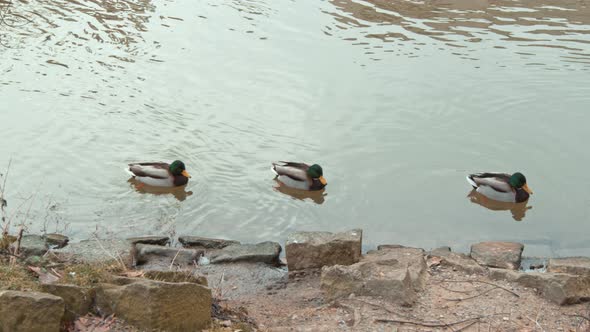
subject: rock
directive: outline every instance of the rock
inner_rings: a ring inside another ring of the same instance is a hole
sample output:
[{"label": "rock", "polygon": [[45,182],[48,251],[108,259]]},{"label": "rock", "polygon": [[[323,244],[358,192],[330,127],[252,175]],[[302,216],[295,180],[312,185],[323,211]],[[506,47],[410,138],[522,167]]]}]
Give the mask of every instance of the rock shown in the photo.
[{"label": "rock", "polygon": [[479,264],[491,267],[502,268],[516,270],[520,268],[521,257],[524,247],[521,243],[507,242],[481,242],[471,246],[471,257],[476,260]]},{"label": "rock", "polygon": [[340,265],[322,268],[321,279],[321,287],[327,300],[349,297],[351,293],[357,296],[377,296],[407,306],[413,305],[417,298],[417,293],[425,287],[426,265],[422,250],[413,248],[398,248],[385,250],[372,251],[363,257],[360,262],[348,266]]},{"label": "rock", "polygon": [[128,241],[132,244],[147,244],[163,246],[167,245],[170,241],[170,238],[166,236],[144,236],[140,237],[135,237],[127,238],[127,242]]},{"label": "rock", "polygon": [[214,264],[220,263],[243,262],[260,262],[270,264],[278,264],[279,255],[281,251],[281,246],[277,243],[268,241],[255,244],[239,244],[231,245],[208,255],[211,263]]},{"label": "rock", "polygon": [[548,272],[557,272],[573,274],[578,275],[590,275],[590,258],[586,257],[568,257],[566,258],[553,258],[549,260],[548,267]]},{"label": "rock", "polygon": [[142,279],[137,279],[125,285],[102,284],[97,288],[96,305],[101,315],[108,315],[112,314],[141,329],[150,330],[181,331],[199,331],[208,327],[211,321],[211,308],[212,304],[211,289],[194,283],[173,283]]},{"label": "rock", "polygon": [[240,242],[231,240],[219,239],[209,238],[194,236],[180,236],[178,239],[181,244],[185,247],[190,248],[220,249],[224,248],[228,246],[233,245],[240,244]]},{"label": "rock", "polygon": [[579,276],[563,273],[543,273],[535,272],[527,273],[502,269],[491,268],[489,278],[499,280],[505,280],[519,284],[525,287],[537,289],[541,296],[548,300],[560,305],[573,304],[582,302],[590,299],[590,276]]},{"label": "rock", "polygon": [[60,331],[60,325],[64,312],[64,302],[62,298],[50,294],[35,292],[5,291],[0,291],[0,331],[21,332],[56,332]]},{"label": "rock", "polygon": [[148,279],[161,281],[172,282],[187,282],[199,284],[204,286],[208,286],[207,280],[205,276],[196,273],[192,273],[189,271],[145,271],[143,276]]},{"label": "rock", "polygon": [[86,315],[89,311],[93,302],[95,293],[93,289],[73,285],[63,284],[40,284],[42,291],[59,297],[63,299],[65,304],[65,309],[64,320],[69,322],[74,321],[77,317]]},{"label": "rock", "polygon": [[[21,240],[19,254],[24,257],[33,256],[43,256],[47,252],[49,248],[46,243],[45,239],[39,235],[24,235]],[[16,241],[11,244],[11,249],[14,250],[16,246]]]},{"label": "rock", "polygon": [[324,266],[343,265],[350,265],[356,263],[360,260],[361,255],[362,233],[362,229],[355,229],[349,231],[335,234],[328,232],[299,232],[289,235],[286,244],[286,257],[288,269],[292,271],[314,268],[320,268]]},{"label": "rock", "polygon": [[136,256],[137,264],[144,264],[149,262],[166,260],[163,262],[169,265],[173,262],[179,264],[193,264],[194,261],[198,261],[200,256],[203,254],[203,250],[166,247],[157,245],[141,244],[136,244]]},{"label": "rock", "polygon": [[90,240],[87,240],[76,243],[70,243],[66,247],[59,249],[51,249],[50,252],[65,260],[83,263],[94,263],[110,261],[115,259],[127,262],[131,261],[130,256],[131,246],[129,242],[125,240],[115,239],[94,239]]},{"label": "rock", "polygon": [[55,233],[45,234],[45,240],[48,246],[53,249],[61,248],[65,247],[68,243],[70,239],[66,236],[61,234]]},{"label": "rock", "polygon": [[468,256],[463,254],[458,253],[454,253],[449,250],[446,250],[446,248],[441,248],[433,250],[429,254],[429,256],[441,257],[441,265],[450,267],[456,270],[463,271],[470,274],[484,274],[486,271],[486,269],[478,264],[475,260]]}]

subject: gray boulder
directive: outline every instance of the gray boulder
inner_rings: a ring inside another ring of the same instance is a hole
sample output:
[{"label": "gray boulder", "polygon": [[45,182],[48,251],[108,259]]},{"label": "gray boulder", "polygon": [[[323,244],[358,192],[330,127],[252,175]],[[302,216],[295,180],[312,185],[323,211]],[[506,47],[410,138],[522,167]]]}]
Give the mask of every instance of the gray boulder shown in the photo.
[{"label": "gray boulder", "polygon": [[501,268],[515,270],[519,269],[521,261],[522,252],[524,248],[523,244],[512,242],[481,242],[471,246],[471,257],[476,260],[479,264],[491,267]]},{"label": "gray boulder", "polygon": [[0,291],[0,331],[21,332],[56,332],[60,331],[60,325],[64,312],[64,299],[50,294],[35,292],[5,291]]},{"label": "gray boulder", "polygon": [[356,229],[341,233],[319,232],[299,232],[289,235],[286,244],[286,255],[288,270],[293,271],[314,268],[320,268],[324,266],[343,265],[350,265],[358,262],[361,256],[362,234],[362,229]]},{"label": "gray boulder", "polygon": [[405,306],[410,306],[414,304],[417,298],[417,293],[424,288],[426,276],[426,263],[421,249],[407,248],[398,248],[394,249],[372,251],[363,257],[360,262],[348,266],[338,265],[330,267],[323,267],[321,275],[321,287],[327,300],[332,300],[347,297],[351,294],[362,296],[372,296],[381,297]]},{"label": "gray boulder", "polygon": [[185,247],[190,248],[218,249],[221,249],[231,245],[235,245],[240,244],[240,242],[231,240],[219,239],[210,238],[194,236],[180,236],[178,239],[181,244]]},{"label": "gray boulder", "polygon": [[173,283],[143,279],[127,280],[125,285],[102,284],[97,288],[96,305],[99,312],[103,315],[109,315],[114,314],[128,323],[142,329],[148,330],[179,331],[199,331],[207,328],[211,322],[211,314],[212,298],[210,289],[201,285],[193,283]]},{"label": "gray boulder", "polygon": [[451,252],[449,247],[442,247],[431,251],[429,254],[430,257],[438,257],[441,259],[439,263],[443,266],[448,266],[454,270],[461,271],[471,274],[484,274],[486,271],[486,269],[478,264],[475,260],[468,256],[464,254],[457,253]]},{"label": "gray boulder", "polygon": [[231,245],[217,251],[213,251],[207,255],[211,263],[215,264],[220,263],[245,262],[260,262],[270,264],[278,264],[279,260],[279,255],[281,251],[281,246],[277,243],[268,241],[255,244],[237,244]]}]

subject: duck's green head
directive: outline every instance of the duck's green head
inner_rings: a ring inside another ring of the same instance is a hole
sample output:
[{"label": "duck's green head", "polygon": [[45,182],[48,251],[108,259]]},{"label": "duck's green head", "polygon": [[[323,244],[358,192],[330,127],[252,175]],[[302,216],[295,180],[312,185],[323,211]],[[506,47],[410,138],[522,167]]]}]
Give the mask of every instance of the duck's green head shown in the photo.
[{"label": "duck's green head", "polygon": [[319,179],[322,184],[326,186],[327,182],[323,176],[323,170],[321,166],[317,164],[313,164],[308,168],[307,172],[308,176],[312,178],[313,179]]},{"label": "duck's green head", "polygon": [[514,188],[519,189],[521,188],[527,192],[527,193],[532,194],[532,190],[528,187],[527,183],[526,178],[522,173],[518,172],[516,172],[511,176],[509,180],[509,184]]},{"label": "duck's green head", "polygon": [[180,160],[176,160],[170,164],[169,169],[172,174],[176,176],[178,176],[182,175],[188,178],[190,178],[191,177],[185,168],[185,164],[181,161]]}]

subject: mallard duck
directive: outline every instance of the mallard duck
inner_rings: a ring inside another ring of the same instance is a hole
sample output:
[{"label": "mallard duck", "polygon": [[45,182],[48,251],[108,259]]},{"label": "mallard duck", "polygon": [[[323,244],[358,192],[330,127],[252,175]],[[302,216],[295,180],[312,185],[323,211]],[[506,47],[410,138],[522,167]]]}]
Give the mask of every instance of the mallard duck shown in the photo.
[{"label": "mallard duck", "polygon": [[323,170],[321,166],[317,164],[309,165],[304,163],[292,162],[284,162],[283,161],[272,164],[272,171],[277,175],[277,179],[288,187],[304,190],[322,190],[327,184],[327,182],[323,176]]},{"label": "mallard duck", "polygon": [[187,184],[190,177],[191,177],[185,168],[185,164],[181,160],[176,160],[170,164],[162,162],[153,162],[131,163],[126,170],[137,180],[142,183],[152,186],[163,187],[169,187],[182,186]]},{"label": "mallard duck", "polygon": [[517,172],[511,175],[504,173],[481,173],[471,174],[467,176],[467,180],[476,190],[476,191],[489,198],[497,201],[518,203],[526,201],[533,193],[527,184],[526,178],[521,172]]}]

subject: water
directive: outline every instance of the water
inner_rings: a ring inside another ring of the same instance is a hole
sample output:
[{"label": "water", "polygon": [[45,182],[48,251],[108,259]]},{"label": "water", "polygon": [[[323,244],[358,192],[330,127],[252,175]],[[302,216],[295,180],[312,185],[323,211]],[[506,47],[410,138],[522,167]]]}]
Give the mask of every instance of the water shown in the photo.
[{"label": "water", "polygon": [[[396,243],[429,248],[445,244],[466,251],[470,243],[486,240],[512,240],[526,243],[525,255],[589,255],[590,155],[587,151],[590,95],[590,1],[398,1],[210,1],[60,1],[38,0],[26,2],[0,0],[3,20],[0,29],[0,169],[13,159],[5,191],[12,212],[25,201],[19,217],[23,217],[30,201],[29,230],[64,228],[77,240],[98,232],[122,236],[146,234],[189,234],[251,241],[274,240],[282,242],[294,230],[339,230],[363,227],[365,246]],[[535,193],[525,206],[481,206],[471,193],[464,176],[471,171],[523,171]],[[193,176],[186,189],[170,193],[137,191],[123,170],[127,162],[182,159]],[[269,162],[282,159],[321,163],[329,184],[325,192],[309,197],[275,188]]]}]

